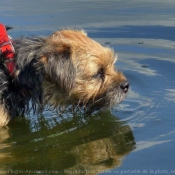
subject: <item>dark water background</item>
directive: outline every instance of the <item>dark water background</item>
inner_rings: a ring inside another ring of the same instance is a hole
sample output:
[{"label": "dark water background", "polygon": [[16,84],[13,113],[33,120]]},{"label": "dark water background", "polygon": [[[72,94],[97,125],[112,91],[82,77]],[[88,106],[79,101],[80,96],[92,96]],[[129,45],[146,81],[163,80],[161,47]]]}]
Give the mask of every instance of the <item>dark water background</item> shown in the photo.
[{"label": "dark water background", "polygon": [[25,118],[17,118],[6,127],[0,128],[0,174],[101,174],[175,174],[175,80],[175,0],[154,0],[150,1],[146,0],[100,0],[66,0],[62,1],[52,0],[33,0],[29,1],[19,0],[0,0],[0,22],[15,27],[9,32],[12,37],[16,38],[22,35],[28,36],[35,35],[48,35],[56,30],[64,28],[83,28],[87,31],[89,36],[103,44],[112,47],[118,54],[118,61],[116,64],[116,68],[122,71],[130,81],[131,87],[128,95],[125,101],[111,110],[85,118],[80,115],[65,114],[61,115],[55,112],[44,111],[43,116],[37,117],[32,115]]}]

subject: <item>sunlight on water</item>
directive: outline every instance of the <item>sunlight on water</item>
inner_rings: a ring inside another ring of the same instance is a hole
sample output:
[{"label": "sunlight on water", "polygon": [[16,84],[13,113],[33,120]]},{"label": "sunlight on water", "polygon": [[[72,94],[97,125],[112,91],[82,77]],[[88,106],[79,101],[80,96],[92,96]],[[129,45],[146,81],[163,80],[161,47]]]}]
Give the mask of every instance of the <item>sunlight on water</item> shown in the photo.
[{"label": "sunlight on water", "polygon": [[166,93],[164,98],[166,98],[164,99],[170,102],[175,102],[175,89],[166,89]]}]

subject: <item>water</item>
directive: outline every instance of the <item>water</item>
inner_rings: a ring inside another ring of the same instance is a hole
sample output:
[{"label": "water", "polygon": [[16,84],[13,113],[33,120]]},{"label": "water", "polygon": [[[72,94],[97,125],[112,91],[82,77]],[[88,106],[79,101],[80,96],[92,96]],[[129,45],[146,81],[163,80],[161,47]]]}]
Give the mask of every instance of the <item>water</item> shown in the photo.
[{"label": "water", "polygon": [[44,111],[43,116],[37,117],[32,115],[25,118],[17,118],[10,123],[7,127],[0,128],[0,174],[92,174],[175,174],[174,148],[175,140],[175,131],[174,127],[175,123],[174,115],[175,91],[175,76],[174,78],[175,66],[175,1],[171,0],[134,1],[128,0],[123,1],[119,0],[97,1],[71,0],[59,1],[54,0],[48,1],[44,0],[27,1],[17,0],[1,1],[0,9],[1,23],[15,27],[9,33],[14,39],[22,35],[28,36],[35,35],[48,35],[56,30],[64,28],[83,28],[87,31],[89,36],[100,42],[102,44],[114,48],[118,55],[118,60],[115,66],[124,73],[129,80],[131,85],[129,93],[125,101],[110,111],[100,113],[87,118],[81,115],[72,116],[71,114],[67,114],[61,115],[55,112]]}]

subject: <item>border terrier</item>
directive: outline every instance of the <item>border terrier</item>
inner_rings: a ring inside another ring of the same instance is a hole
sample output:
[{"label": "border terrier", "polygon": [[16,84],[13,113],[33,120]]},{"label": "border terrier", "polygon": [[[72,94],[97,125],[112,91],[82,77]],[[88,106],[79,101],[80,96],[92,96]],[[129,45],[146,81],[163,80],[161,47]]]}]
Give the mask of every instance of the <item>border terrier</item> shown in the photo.
[{"label": "border terrier", "polygon": [[[47,37],[21,37],[12,41],[12,43],[15,51],[13,60],[7,60],[6,56],[1,51],[0,58],[0,126],[7,125],[11,119],[17,116],[27,114],[31,109],[38,114],[47,106],[58,107],[62,107],[66,108],[70,106],[84,108],[89,114],[102,108],[110,108],[119,103],[124,99],[128,91],[129,83],[123,74],[115,69],[114,64],[117,58],[113,50],[107,47],[104,47],[97,42],[89,38],[84,30],[71,30],[67,29],[54,32],[53,34]],[[9,62],[14,64],[13,71],[9,71]]]}]

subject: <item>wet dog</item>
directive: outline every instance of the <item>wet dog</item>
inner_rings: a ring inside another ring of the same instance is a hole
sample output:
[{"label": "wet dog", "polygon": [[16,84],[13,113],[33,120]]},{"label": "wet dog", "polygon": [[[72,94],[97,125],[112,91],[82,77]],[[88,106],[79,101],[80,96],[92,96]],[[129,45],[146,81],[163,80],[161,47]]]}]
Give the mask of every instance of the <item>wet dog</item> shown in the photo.
[{"label": "wet dog", "polygon": [[35,112],[41,112],[45,106],[62,107],[66,108],[71,105],[73,107],[84,108],[89,113],[91,113],[102,108],[109,108],[116,104],[120,103],[125,97],[129,88],[129,84],[125,77],[122,73],[115,70],[114,64],[117,58],[112,49],[104,47],[95,41],[89,38],[85,32],[81,30],[62,30],[54,32],[51,36],[45,37],[35,37],[27,38],[23,37],[13,41],[13,45],[15,50],[15,55],[14,59],[15,65],[13,74],[10,74],[4,59],[3,53],[1,54],[0,67],[0,125],[6,125],[14,117],[28,113],[31,109]]}]

